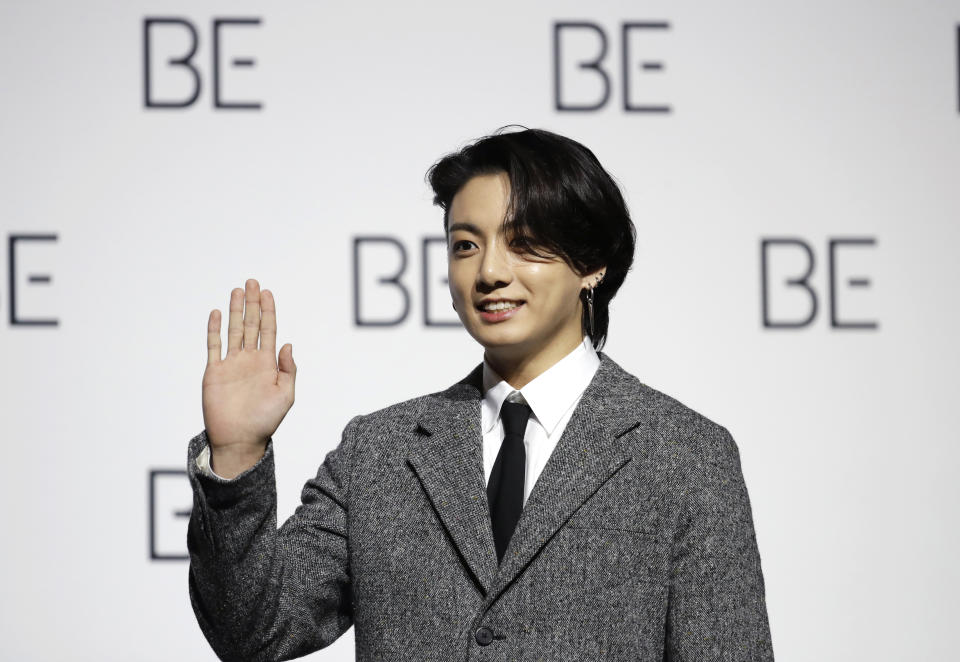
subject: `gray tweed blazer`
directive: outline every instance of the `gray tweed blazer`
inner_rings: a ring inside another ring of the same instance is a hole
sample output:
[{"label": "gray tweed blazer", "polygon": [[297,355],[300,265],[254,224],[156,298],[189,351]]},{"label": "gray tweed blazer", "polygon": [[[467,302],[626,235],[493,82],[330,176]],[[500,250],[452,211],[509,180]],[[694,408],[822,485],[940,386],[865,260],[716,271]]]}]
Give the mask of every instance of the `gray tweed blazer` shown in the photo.
[{"label": "gray tweed blazer", "polygon": [[207,441],[204,431],[189,441],[187,466],[194,499],[188,530],[190,600],[201,630],[221,660],[292,660],[327,646],[354,625],[357,661],[442,662],[469,660],[500,661],[767,662],[773,659],[760,558],[737,446],[727,429],[641,382],[600,351],[601,362],[528,499],[503,560],[498,567],[485,489],[480,422],[482,363],[452,387],[352,418],[314,477],[306,482],[296,512],[277,530],[273,439],[259,463],[230,482],[199,473],[194,460]]}]

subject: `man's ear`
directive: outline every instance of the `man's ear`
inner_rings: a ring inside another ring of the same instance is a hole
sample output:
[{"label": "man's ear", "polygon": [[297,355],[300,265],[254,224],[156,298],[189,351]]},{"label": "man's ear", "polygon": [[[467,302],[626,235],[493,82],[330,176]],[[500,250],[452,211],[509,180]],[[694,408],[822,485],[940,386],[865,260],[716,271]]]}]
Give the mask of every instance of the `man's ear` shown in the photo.
[{"label": "man's ear", "polygon": [[607,267],[603,266],[585,275],[581,279],[581,289],[589,289],[597,286],[602,281],[605,276],[606,268]]}]

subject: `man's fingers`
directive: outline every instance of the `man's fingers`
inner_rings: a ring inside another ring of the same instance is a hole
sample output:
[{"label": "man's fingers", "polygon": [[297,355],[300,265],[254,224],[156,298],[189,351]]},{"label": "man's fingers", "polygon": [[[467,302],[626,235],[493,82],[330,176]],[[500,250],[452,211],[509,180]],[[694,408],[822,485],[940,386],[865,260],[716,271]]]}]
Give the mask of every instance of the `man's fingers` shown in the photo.
[{"label": "man's fingers", "polygon": [[246,281],[245,288],[245,308],[243,322],[243,350],[258,350],[258,338],[260,327],[260,293],[259,284],[256,280],[251,278]]},{"label": "man's fingers", "polygon": [[243,320],[242,320],[244,301],[244,289],[236,288],[231,291],[229,307],[228,330],[228,353],[242,349],[243,333]]},{"label": "man's fingers", "polygon": [[292,356],[292,343],[287,343],[280,349],[279,358],[278,385],[290,392],[292,398],[295,392],[295,382],[297,369]]},{"label": "man's fingers", "polygon": [[208,359],[208,365],[221,361],[221,339],[220,335],[221,315],[220,310],[216,309],[210,312],[208,319],[207,339]]},{"label": "man's fingers", "polygon": [[261,291],[260,300],[261,311],[260,330],[260,349],[269,353],[276,363],[276,334],[277,330],[275,301],[271,291],[266,289]]}]

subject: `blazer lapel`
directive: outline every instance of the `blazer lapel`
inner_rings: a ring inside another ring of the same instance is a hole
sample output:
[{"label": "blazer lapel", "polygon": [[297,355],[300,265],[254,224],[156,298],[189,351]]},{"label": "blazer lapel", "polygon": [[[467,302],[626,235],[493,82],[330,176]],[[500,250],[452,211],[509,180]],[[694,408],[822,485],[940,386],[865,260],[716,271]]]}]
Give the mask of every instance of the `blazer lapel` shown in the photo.
[{"label": "blazer lapel", "polygon": [[482,396],[482,364],[478,365],[467,377],[438,395],[432,408],[420,417],[419,426],[431,436],[413,447],[408,457],[451,537],[485,593],[485,607],[493,602],[520,573],[538,552],[584,501],[631,459],[630,450],[617,443],[618,438],[637,425],[641,416],[630,393],[635,390],[636,379],[601,351],[600,366],[581,398],[527,500],[502,562],[498,567],[487,498],[482,453],[482,433],[480,429],[480,403]]},{"label": "blazer lapel", "polygon": [[429,499],[484,593],[488,592],[497,570],[497,561],[487,498],[482,452],[481,410],[482,386],[482,362],[469,375],[433,398],[434,405],[419,418],[419,429],[429,436],[411,448],[407,458],[418,476]]}]

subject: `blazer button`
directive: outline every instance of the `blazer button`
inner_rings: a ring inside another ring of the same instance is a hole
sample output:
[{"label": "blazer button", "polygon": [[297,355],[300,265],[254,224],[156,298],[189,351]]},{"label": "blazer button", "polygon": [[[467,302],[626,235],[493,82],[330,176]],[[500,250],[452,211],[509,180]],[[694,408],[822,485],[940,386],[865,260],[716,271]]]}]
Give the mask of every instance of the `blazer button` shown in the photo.
[{"label": "blazer button", "polygon": [[476,630],[475,634],[475,638],[478,644],[482,646],[489,645],[493,640],[493,632],[489,627],[483,626]]}]

